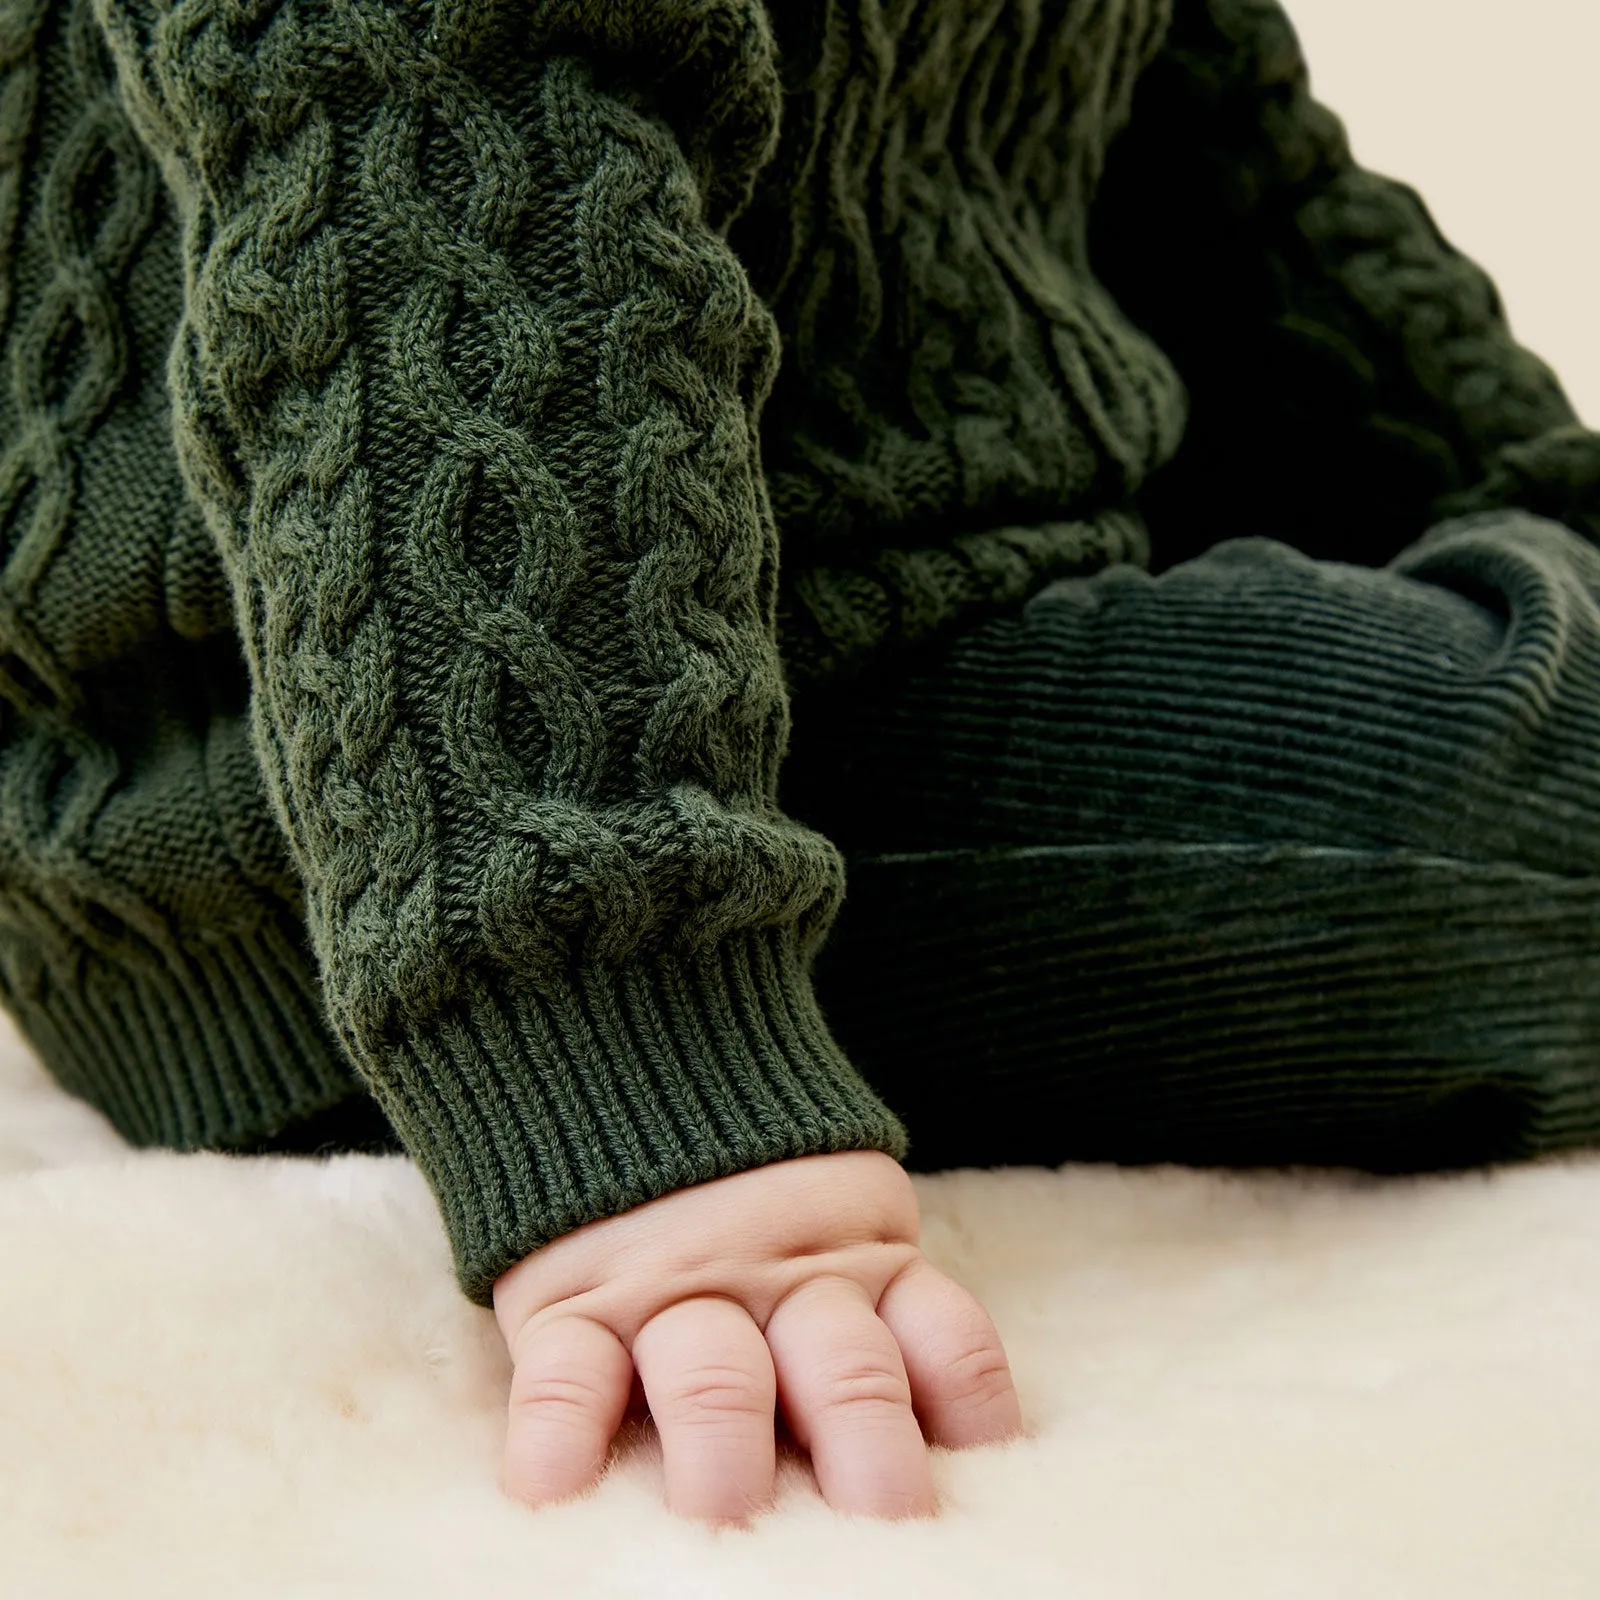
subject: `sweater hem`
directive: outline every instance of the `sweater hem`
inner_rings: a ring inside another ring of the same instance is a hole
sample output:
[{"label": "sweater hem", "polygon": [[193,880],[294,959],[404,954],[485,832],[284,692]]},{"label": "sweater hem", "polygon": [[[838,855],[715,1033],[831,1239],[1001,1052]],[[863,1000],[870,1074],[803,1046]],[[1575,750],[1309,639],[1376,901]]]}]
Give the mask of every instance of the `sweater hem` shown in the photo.
[{"label": "sweater hem", "polygon": [[226,936],[155,942],[124,928],[116,941],[122,949],[100,949],[36,901],[13,906],[0,935],[0,997],[41,1059],[65,1089],[99,1109],[131,1144],[183,1150],[249,1148],[293,1123],[367,1090],[324,1019],[319,982],[311,956],[293,930],[272,921]]},{"label": "sweater hem", "polygon": [[816,1005],[798,931],[789,927],[740,934],[705,952],[668,950],[514,986],[482,980],[430,1030],[407,1040],[372,1075],[384,1110],[437,1192],[465,1294],[487,1306],[498,1274],[555,1237],[678,1189],[782,1159],[849,1149],[877,1149],[901,1159],[908,1148],[904,1128],[842,1055]]}]

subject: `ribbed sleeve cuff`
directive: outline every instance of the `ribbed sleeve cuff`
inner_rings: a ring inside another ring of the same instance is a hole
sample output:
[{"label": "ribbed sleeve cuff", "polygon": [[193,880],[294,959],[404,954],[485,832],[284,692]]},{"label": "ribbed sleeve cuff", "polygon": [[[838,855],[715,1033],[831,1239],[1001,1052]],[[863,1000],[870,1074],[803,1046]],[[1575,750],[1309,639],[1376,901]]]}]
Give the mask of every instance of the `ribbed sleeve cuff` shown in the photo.
[{"label": "ribbed sleeve cuff", "polygon": [[786,926],[738,935],[701,954],[655,951],[614,967],[591,966],[534,984],[480,983],[435,1026],[388,1053],[373,1074],[385,1111],[437,1193],[465,1293],[479,1304],[489,1304],[496,1276],[557,1235],[680,1188],[785,1158],[850,1149],[878,1149],[900,1159],[908,1148],[904,1128],[842,1055],[817,1006],[797,932]]}]

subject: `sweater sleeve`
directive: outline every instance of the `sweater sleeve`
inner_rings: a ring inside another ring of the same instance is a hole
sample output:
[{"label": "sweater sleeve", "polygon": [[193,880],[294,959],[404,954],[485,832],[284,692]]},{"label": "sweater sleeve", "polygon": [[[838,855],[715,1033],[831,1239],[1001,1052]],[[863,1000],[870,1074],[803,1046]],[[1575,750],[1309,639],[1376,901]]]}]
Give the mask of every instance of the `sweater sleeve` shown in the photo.
[{"label": "sweater sleeve", "polygon": [[1169,38],[1137,87],[1130,123],[1112,147],[1092,221],[1093,260],[1107,287],[1173,358],[1191,394],[1191,421],[1181,453],[1147,491],[1154,564],[1167,567],[1230,535],[1256,533],[1283,539],[1319,557],[1383,564],[1443,515],[1519,505],[1600,537],[1600,437],[1580,424],[1549,367],[1514,341],[1492,282],[1442,237],[1415,191],[1355,164],[1339,120],[1310,95],[1305,64],[1291,24],[1276,0],[1178,0]]},{"label": "sweater sleeve", "polygon": [[439,1196],[465,1292],[485,1303],[496,1274],[553,1236],[682,1186],[785,1157],[849,1148],[904,1151],[904,1131],[843,1057],[816,1006],[809,968],[843,893],[839,853],[778,811],[775,784],[789,719],[774,630],[777,542],[759,471],[755,421],[775,363],[775,331],[719,232],[774,140],[778,91],[764,15],[753,0],[432,0],[100,0],[99,14],[135,124],[162,160],[185,221],[186,307],[170,366],[180,456],[222,548],[252,679],[254,747],[306,889],[306,913],[332,1024]]}]

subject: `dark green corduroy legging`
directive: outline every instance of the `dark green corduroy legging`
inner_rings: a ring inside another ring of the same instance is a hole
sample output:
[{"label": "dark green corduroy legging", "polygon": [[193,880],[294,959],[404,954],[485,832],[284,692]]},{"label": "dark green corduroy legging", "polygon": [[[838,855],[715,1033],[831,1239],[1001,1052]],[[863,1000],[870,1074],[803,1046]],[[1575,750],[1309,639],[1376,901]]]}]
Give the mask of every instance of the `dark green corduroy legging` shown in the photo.
[{"label": "dark green corduroy legging", "polygon": [[1155,577],[1130,567],[1054,584],[1022,607],[930,652],[894,680],[797,707],[784,802],[843,846],[851,868],[845,908],[817,968],[818,991],[837,1036],[911,1129],[913,1167],[1096,1159],[1240,1164],[1329,1163],[1404,1171],[1519,1157],[1600,1138],[1600,557],[1579,537],[1544,519],[1509,513],[1444,524],[1384,570],[1320,562],[1267,539],[1232,540]]}]

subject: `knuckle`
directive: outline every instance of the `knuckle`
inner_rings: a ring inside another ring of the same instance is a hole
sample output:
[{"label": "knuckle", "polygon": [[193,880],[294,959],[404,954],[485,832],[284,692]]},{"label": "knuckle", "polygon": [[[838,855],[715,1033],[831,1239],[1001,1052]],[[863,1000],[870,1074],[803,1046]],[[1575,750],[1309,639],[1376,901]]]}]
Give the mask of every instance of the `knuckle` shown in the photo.
[{"label": "knuckle", "polygon": [[822,1382],[819,1406],[835,1418],[854,1417],[864,1420],[887,1410],[910,1407],[909,1385],[903,1375],[886,1365],[875,1363],[861,1363],[829,1373]]},{"label": "knuckle", "polygon": [[765,1415],[772,1411],[773,1399],[770,1387],[758,1374],[727,1366],[711,1365],[691,1368],[677,1375],[667,1390],[663,1403],[674,1421],[690,1425],[713,1425],[726,1419]]},{"label": "knuckle", "polygon": [[542,1374],[517,1382],[512,1396],[511,1407],[514,1417],[536,1418],[542,1423],[569,1421],[575,1422],[590,1417],[606,1403],[606,1395],[598,1380],[591,1376],[579,1374]]},{"label": "knuckle", "polygon": [[944,1384],[961,1403],[977,1406],[984,1405],[1006,1394],[1012,1388],[1012,1376],[1002,1348],[991,1342],[958,1350],[944,1365]]}]

